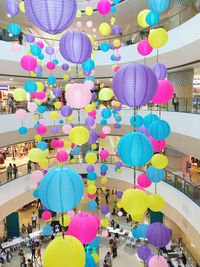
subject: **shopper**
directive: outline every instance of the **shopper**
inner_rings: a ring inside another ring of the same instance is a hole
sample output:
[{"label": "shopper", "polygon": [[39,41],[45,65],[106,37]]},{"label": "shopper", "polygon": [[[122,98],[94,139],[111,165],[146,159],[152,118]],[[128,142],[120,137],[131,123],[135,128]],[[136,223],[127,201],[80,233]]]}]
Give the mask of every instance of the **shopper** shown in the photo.
[{"label": "shopper", "polygon": [[172,100],[172,104],[174,107],[174,109],[176,112],[179,111],[179,100],[175,93],[174,94]]},{"label": "shopper", "polygon": [[13,170],[11,162],[7,168],[7,181],[12,180],[12,172]]},{"label": "shopper", "polygon": [[116,215],[117,206],[117,202],[115,201],[114,200],[113,207],[112,215]]},{"label": "shopper", "polygon": [[115,238],[114,237],[113,242],[112,248],[113,258],[117,257],[117,239]]},{"label": "shopper", "polygon": [[22,238],[26,238],[26,234],[27,228],[25,225],[26,224],[22,224],[21,230]]},{"label": "shopper", "polygon": [[33,263],[31,259],[28,259],[27,262],[27,267],[33,267]]},{"label": "shopper", "polygon": [[18,175],[18,169],[16,165],[17,164],[13,164],[13,171],[14,179],[16,179]]},{"label": "shopper", "polygon": [[34,210],[31,216],[31,219],[33,228],[36,228],[37,216],[35,213],[35,212]]},{"label": "shopper", "polygon": [[97,204],[97,208],[99,208],[99,198],[97,194],[95,200]]},{"label": "shopper", "polygon": [[106,258],[104,261],[103,267],[109,267],[109,266],[106,261]]},{"label": "shopper", "polygon": [[109,191],[106,191],[105,198],[107,205],[108,203],[109,195]]},{"label": "shopper", "polygon": [[104,261],[109,267],[113,266],[112,265],[111,253],[109,252],[107,252],[106,257],[105,255]]},{"label": "shopper", "polygon": [[31,257],[33,263],[34,260],[35,262],[36,257],[35,253],[36,253],[35,243],[33,241],[31,245],[31,249],[32,259]]},{"label": "shopper", "polygon": [[9,95],[8,98],[8,105],[10,109],[10,113],[14,113],[14,99],[12,95]]},{"label": "shopper", "polygon": [[30,224],[29,222],[27,228],[27,232],[28,234],[32,233],[32,230],[33,228]]},{"label": "shopper", "polygon": [[36,259],[37,261],[39,257],[40,262],[42,262],[41,255],[41,248],[39,243],[36,249]]},{"label": "shopper", "polygon": [[27,164],[27,169],[29,174],[30,174],[32,169],[31,163],[30,159]]}]

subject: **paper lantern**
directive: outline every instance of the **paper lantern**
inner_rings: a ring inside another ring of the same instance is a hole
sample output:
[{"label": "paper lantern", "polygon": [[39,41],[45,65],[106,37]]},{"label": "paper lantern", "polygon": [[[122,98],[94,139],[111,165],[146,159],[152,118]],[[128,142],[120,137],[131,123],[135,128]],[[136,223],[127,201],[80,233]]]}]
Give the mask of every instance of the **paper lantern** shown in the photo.
[{"label": "paper lantern", "polygon": [[66,1],[60,0],[54,1],[48,0],[44,1],[36,0],[34,2],[31,0],[26,0],[24,1],[25,5],[26,14],[29,20],[40,29],[50,34],[54,34],[54,35],[62,32],[71,25],[75,18],[77,10],[77,5],[76,0],[70,0]]},{"label": "paper lantern", "polygon": [[151,30],[149,35],[148,38],[149,44],[152,46],[150,47],[156,48],[158,49],[162,47],[167,43],[168,39],[168,32],[163,28],[159,28],[157,29],[153,29]]},{"label": "paper lantern", "polygon": [[71,142],[77,145],[82,145],[88,142],[89,138],[89,132],[86,127],[81,126],[77,126],[73,128],[72,128],[69,134],[69,138]]},{"label": "paper lantern", "polygon": [[75,171],[65,167],[57,167],[50,170],[44,177],[40,183],[39,191],[40,197],[42,204],[46,206],[50,210],[56,212],[65,212],[70,210],[76,207],[80,202],[82,198],[84,191],[84,186],[83,181],[79,174],[75,172]]},{"label": "paper lantern", "polygon": [[25,101],[26,99],[26,93],[24,89],[18,88],[16,89],[14,89],[13,94],[14,99],[17,101],[22,102],[20,101]]},{"label": "paper lantern", "polygon": [[44,211],[42,214],[42,220],[47,221],[51,220],[52,216],[51,212],[49,211]]},{"label": "paper lantern", "polygon": [[12,0],[7,0],[6,3],[6,13],[12,16],[16,16],[19,12],[19,6],[17,2],[18,1]]},{"label": "paper lantern", "polygon": [[151,254],[151,250],[148,246],[144,245],[139,247],[138,246],[137,253],[140,259],[143,259],[141,260],[146,261]]},{"label": "paper lantern", "polygon": [[159,119],[159,117],[155,114],[149,114],[145,116],[143,120],[144,126],[149,129],[149,128],[153,122],[160,120]]},{"label": "paper lantern", "polygon": [[87,244],[91,242],[96,236],[98,232],[98,225],[95,219],[91,214],[85,212],[81,212],[72,218],[72,219],[69,225],[68,233],[73,236],[77,238],[83,244]]},{"label": "paper lantern", "polygon": [[157,183],[163,180],[165,176],[165,171],[162,169],[156,169],[155,167],[152,166],[148,167],[148,168],[146,172],[148,179],[155,183]]},{"label": "paper lantern", "polygon": [[89,139],[87,143],[87,144],[92,145],[90,144],[95,144],[98,138],[98,135],[96,131],[94,130],[89,130]]},{"label": "paper lantern", "polygon": [[27,134],[28,130],[26,127],[23,126],[18,129],[19,134],[23,135]]},{"label": "paper lantern", "polygon": [[84,71],[92,71],[94,69],[95,65],[94,61],[92,59],[88,59],[88,60],[82,63],[82,67]]},{"label": "paper lantern", "polygon": [[85,14],[88,16],[92,16],[93,12],[93,8],[90,6],[89,6],[85,8]]},{"label": "paper lantern", "polygon": [[169,229],[163,224],[156,222],[157,223],[152,223],[152,224],[148,226],[147,233],[147,238],[150,244],[158,248],[166,247],[166,246],[169,242],[171,238],[171,233]]},{"label": "paper lantern", "polygon": [[100,46],[101,51],[106,52],[108,51],[110,47],[109,44],[105,43],[102,43]]},{"label": "paper lantern", "polygon": [[137,129],[138,132],[143,134],[148,137],[149,135],[150,137],[150,134],[148,128],[147,129],[144,125],[138,128]]},{"label": "paper lantern", "polygon": [[170,2],[168,1],[170,0],[149,0],[148,3],[149,9],[154,12],[157,13],[162,13],[166,11],[168,7]]},{"label": "paper lantern", "polygon": [[119,35],[122,31],[121,27],[119,26],[121,25],[114,25],[112,28],[113,35],[114,34]]},{"label": "paper lantern", "polygon": [[143,117],[139,115],[134,115],[130,118],[130,122],[131,126],[138,128],[142,126],[143,124]]},{"label": "paper lantern", "polygon": [[19,4],[20,11],[23,13],[25,13],[25,10],[24,1],[21,1]]},{"label": "paper lantern", "polygon": [[104,159],[104,160],[108,158],[109,156],[109,152],[107,150],[103,149],[99,152],[99,154],[100,158]]},{"label": "paper lantern", "polygon": [[111,31],[111,27],[108,23],[104,22],[100,24],[98,29],[100,34],[104,36],[108,36],[109,35]]},{"label": "paper lantern", "polygon": [[60,225],[65,227],[69,226],[69,225],[71,221],[71,217],[70,216],[65,214],[66,215],[61,216],[59,220]]},{"label": "paper lantern", "polygon": [[[86,260],[85,267],[96,267],[96,263],[93,256],[88,252],[86,254]],[[91,247],[91,242],[90,245]]]},{"label": "paper lantern", "polygon": [[158,194],[153,194],[151,195],[150,195],[148,199],[149,203],[149,207],[152,211],[156,212],[160,212],[164,209],[165,203],[165,202],[162,196]]},{"label": "paper lantern", "polygon": [[148,188],[151,184],[151,180],[149,180],[147,174],[143,173],[145,174],[141,174],[137,177],[137,181],[138,185],[142,187],[143,188]]},{"label": "paper lantern", "polygon": [[44,175],[42,172],[43,171],[36,170],[32,172],[31,175],[32,180],[37,183],[41,181]]},{"label": "paper lantern", "polygon": [[145,28],[149,26],[146,21],[146,18],[147,14],[151,11],[148,9],[144,9],[146,10],[142,10],[138,15],[137,19],[138,25],[142,27],[143,28]]},{"label": "paper lantern", "polygon": [[74,31],[69,31],[67,32],[61,37],[59,45],[60,47],[60,51],[63,57],[68,61],[72,63],[78,64],[82,64],[84,62],[89,59],[92,53],[92,46],[91,42],[89,38],[85,33],[73,30]]},{"label": "paper lantern", "polygon": [[30,72],[31,71],[32,71],[37,67],[37,63],[36,59],[32,56],[28,55],[26,55],[22,57],[20,61],[20,63],[23,69]]},{"label": "paper lantern", "polygon": [[88,152],[85,157],[85,160],[87,164],[95,164],[97,160],[97,154],[93,152]]},{"label": "paper lantern", "polygon": [[37,148],[31,148],[33,149],[29,150],[28,156],[30,160],[34,162],[38,162],[38,160],[39,160],[44,157],[43,156],[42,150],[41,150]]},{"label": "paper lantern", "polygon": [[21,29],[20,25],[13,23],[12,23],[8,25],[8,32],[12,34],[14,36],[18,36],[20,34],[21,30]]},{"label": "paper lantern", "polygon": [[133,237],[135,237],[137,239],[142,238],[146,238],[148,226],[147,224],[141,224],[137,227],[132,229],[132,233]]},{"label": "paper lantern", "polygon": [[163,104],[167,104],[172,98],[174,93],[174,89],[172,83],[167,80],[158,80],[158,88],[156,93],[152,99],[152,102],[156,104],[162,105]]},{"label": "paper lantern", "polygon": [[109,209],[108,205],[104,204],[106,205],[102,205],[100,209],[101,213],[104,215],[108,214],[109,213]]},{"label": "paper lantern", "polygon": [[109,0],[100,0],[97,5],[97,9],[100,14],[104,16],[109,13],[111,8],[111,4]]},{"label": "paper lantern", "polygon": [[136,222],[140,222],[144,220],[144,213],[140,214],[131,214],[131,216],[132,220]]},{"label": "paper lantern", "polygon": [[102,88],[99,93],[98,98],[99,96],[99,100],[103,101],[107,101],[111,99],[114,95],[112,89],[108,88]]},{"label": "paper lantern", "polygon": [[144,65],[140,64],[133,63],[129,63],[128,65],[122,67],[116,72],[112,82],[113,86],[113,90],[115,95],[120,102],[125,105],[132,107],[136,107],[144,105],[148,103],[152,98],[155,94],[157,90],[157,85],[158,85],[156,76],[150,68]]},{"label": "paper lantern", "polygon": [[28,114],[27,114],[26,110],[22,109],[18,109],[15,114],[16,114],[16,117],[22,120],[26,118]]},{"label": "paper lantern", "polygon": [[159,22],[159,18],[160,20],[159,14],[151,11],[147,14],[146,19],[146,21],[148,25],[152,27],[158,24]]},{"label": "paper lantern", "polygon": [[151,158],[153,154],[153,149],[151,144],[147,137],[140,133],[135,132],[131,132],[123,136],[119,142],[117,148],[118,153],[119,157],[122,161],[123,162],[129,166],[141,166],[146,164]]},{"label": "paper lantern", "polygon": [[137,45],[137,50],[140,55],[145,56],[150,55],[153,50],[153,49],[150,45],[147,39],[143,39],[145,40],[141,40]]},{"label": "paper lantern", "polygon": [[163,256],[157,255],[154,256],[153,255],[149,261],[148,266],[151,267],[167,267],[169,266],[166,260]]},{"label": "paper lantern", "polygon": [[62,150],[58,151],[56,154],[56,158],[58,161],[63,163],[64,162],[68,160],[68,155],[66,151]]},{"label": "paper lantern", "polygon": [[149,135],[149,139],[152,144],[154,152],[154,153],[156,152],[160,152],[165,149],[166,145],[166,141],[165,140],[161,140],[159,141],[154,139],[150,136]]},{"label": "paper lantern", "polygon": [[167,138],[170,134],[170,127],[168,123],[164,120],[159,120],[154,122],[153,122],[149,128],[150,134],[155,140],[163,140]]},{"label": "paper lantern", "polygon": [[80,267],[84,267],[85,265],[85,252],[84,248],[79,240],[78,241],[75,237],[67,235],[69,236],[67,236],[62,237],[62,236],[57,237],[52,241],[49,244],[46,249],[44,253],[43,263],[44,267],[67,266]]},{"label": "paper lantern", "polygon": [[97,208],[97,204],[95,200],[92,200],[88,202],[88,209],[91,210],[96,210]]},{"label": "paper lantern", "polygon": [[152,157],[151,162],[152,166],[158,169],[163,169],[167,167],[168,163],[168,158],[164,155],[160,154],[156,154]]},{"label": "paper lantern", "polygon": [[125,211],[130,214],[141,214],[145,212],[147,210],[148,206],[148,197],[146,193],[144,191],[136,189],[129,189],[125,191],[124,192],[122,198],[122,204]]},{"label": "paper lantern", "polygon": [[154,64],[151,68],[155,74],[158,80],[164,80],[166,78],[167,74],[167,69],[165,65],[160,63],[156,63],[158,64]]}]

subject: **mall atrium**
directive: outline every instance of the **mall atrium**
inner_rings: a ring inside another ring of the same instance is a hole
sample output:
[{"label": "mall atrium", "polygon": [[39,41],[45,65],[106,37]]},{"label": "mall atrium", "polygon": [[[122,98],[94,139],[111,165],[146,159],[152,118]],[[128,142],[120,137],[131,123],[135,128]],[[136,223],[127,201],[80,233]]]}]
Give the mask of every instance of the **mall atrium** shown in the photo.
[{"label": "mall atrium", "polygon": [[200,267],[200,29],[200,0],[0,0],[0,222],[0,267],[168,267]]}]

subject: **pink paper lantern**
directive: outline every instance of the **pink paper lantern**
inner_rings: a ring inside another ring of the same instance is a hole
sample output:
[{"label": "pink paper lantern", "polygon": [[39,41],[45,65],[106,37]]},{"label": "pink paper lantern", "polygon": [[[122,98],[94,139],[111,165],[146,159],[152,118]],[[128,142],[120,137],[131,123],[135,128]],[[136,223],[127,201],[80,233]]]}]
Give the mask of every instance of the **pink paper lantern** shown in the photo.
[{"label": "pink paper lantern", "polygon": [[35,112],[37,109],[37,104],[33,102],[28,102],[27,108],[29,112]]},{"label": "pink paper lantern", "polygon": [[18,109],[15,114],[16,114],[16,116],[17,118],[22,120],[26,118],[27,117],[27,113],[26,110],[22,109]]},{"label": "pink paper lantern", "polygon": [[137,178],[137,182],[140,187],[144,188],[148,188],[152,183],[148,178],[146,174],[144,173],[140,174]]},{"label": "pink paper lantern", "polygon": [[67,105],[73,108],[75,108],[79,109],[83,108],[89,104],[91,100],[92,95],[91,92],[88,87],[84,84],[74,83],[76,84],[71,85],[67,90],[65,95],[67,103]]},{"label": "pink paper lantern", "polygon": [[52,216],[51,212],[49,211],[44,211],[42,214],[42,220],[47,221],[51,220]]},{"label": "pink paper lantern", "polygon": [[148,41],[148,39],[143,39],[145,40],[140,41],[137,46],[137,50],[140,55],[145,56],[150,55],[153,50],[153,49],[150,45]]},{"label": "pink paper lantern", "polygon": [[105,139],[106,136],[105,133],[100,133],[99,136],[100,139]]},{"label": "pink paper lantern", "polygon": [[73,210],[71,210],[67,212],[67,216],[68,214],[72,219],[75,215],[75,211]]},{"label": "pink paper lantern", "polygon": [[103,133],[106,134],[110,134],[111,132],[111,128],[108,126],[104,126],[102,129]]},{"label": "pink paper lantern", "polygon": [[95,199],[96,198],[96,194],[90,194],[88,193],[87,195],[89,199]]},{"label": "pink paper lantern", "polygon": [[36,59],[32,56],[30,55],[26,55],[22,57],[20,63],[23,69],[30,72],[31,71],[32,71],[37,67],[37,63]]},{"label": "pink paper lantern", "polygon": [[42,49],[44,48],[44,43],[42,41],[38,41],[36,44]]},{"label": "pink paper lantern", "polygon": [[62,126],[62,129],[63,133],[68,134],[69,134],[69,133],[72,128],[73,127],[69,124],[66,124]]},{"label": "pink paper lantern", "polygon": [[149,139],[152,144],[154,151],[155,152],[161,152],[164,148],[165,150],[166,145],[166,141],[164,140],[157,140],[153,139],[150,135],[149,138]]},{"label": "pink paper lantern", "polygon": [[34,182],[39,183],[42,179],[44,175],[42,172],[42,171],[36,170],[37,171],[33,171],[31,174],[31,177]]},{"label": "pink paper lantern", "polygon": [[156,93],[152,99],[151,100],[153,103],[158,104],[167,104],[172,98],[174,93],[174,89],[172,83],[167,80],[158,80],[158,87]]},{"label": "pink paper lantern", "polygon": [[68,234],[73,236],[80,240],[81,243],[83,244],[87,244],[91,242],[96,236],[98,232],[98,226],[97,222],[94,217],[90,214],[85,212],[81,212],[74,216],[70,222]]},{"label": "pink paper lantern", "polygon": [[40,100],[44,99],[45,97],[46,96],[44,91],[40,91],[42,92],[36,92],[34,93],[35,97],[36,98]]},{"label": "pink paper lantern", "polygon": [[86,26],[89,28],[91,28],[93,26],[93,22],[89,20],[89,21],[86,22]]},{"label": "pink paper lantern", "polygon": [[94,87],[94,82],[90,80],[87,80],[83,83],[89,88],[87,89],[92,90]]},{"label": "pink paper lantern", "polygon": [[102,233],[102,234],[103,237],[107,237],[108,235],[108,231],[107,230],[103,230]]},{"label": "pink paper lantern", "polygon": [[68,160],[68,155],[66,151],[62,150],[56,153],[56,158],[58,161],[62,163]]},{"label": "pink paper lantern", "polygon": [[46,66],[49,70],[54,70],[56,67],[55,63],[50,61],[50,62],[47,63]]},{"label": "pink paper lantern", "polygon": [[60,148],[64,147],[64,141],[60,139],[57,141],[57,147]]},{"label": "pink paper lantern", "polygon": [[168,263],[167,262],[163,256],[156,255],[152,257],[151,258],[148,265],[150,267],[168,267]]},{"label": "pink paper lantern", "polygon": [[100,224],[100,220],[99,216],[95,214],[91,214],[96,221],[99,228]]},{"label": "pink paper lantern", "polygon": [[110,1],[106,0],[100,0],[98,3],[97,8],[98,12],[102,15],[105,15],[109,13],[111,8],[111,6]]},{"label": "pink paper lantern", "polygon": [[88,114],[89,116],[94,118],[96,116],[97,112],[95,109],[90,112],[88,112]]},{"label": "pink paper lantern", "polygon": [[106,150],[104,149],[100,151],[99,155],[101,159],[107,159],[109,156],[109,152]]},{"label": "pink paper lantern", "polygon": [[47,129],[45,125],[40,125],[36,127],[36,132],[41,135],[44,135],[46,133]]}]

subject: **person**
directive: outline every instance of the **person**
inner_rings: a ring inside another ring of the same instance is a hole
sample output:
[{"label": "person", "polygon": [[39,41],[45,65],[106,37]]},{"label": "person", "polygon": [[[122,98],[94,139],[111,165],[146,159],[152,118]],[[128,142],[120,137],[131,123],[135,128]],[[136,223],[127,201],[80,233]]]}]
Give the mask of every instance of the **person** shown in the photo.
[{"label": "person", "polygon": [[111,253],[109,252],[108,251],[104,259],[105,263],[110,267],[112,266],[112,264]]},{"label": "person", "polygon": [[16,165],[17,164],[13,164],[13,171],[14,179],[16,179],[18,174],[18,169]]},{"label": "person", "polygon": [[40,262],[42,262],[41,255],[41,249],[39,243],[36,249],[36,259],[37,261],[39,257]]},{"label": "person", "polygon": [[31,259],[28,259],[27,262],[27,264],[28,262],[27,267],[33,267],[33,263]]},{"label": "person", "polygon": [[116,215],[117,206],[117,202],[115,201],[114,200],[113,207],[112,215]]},{"label": "person", "polygon": [[115,228],[113,227],[115,227],[115,222],[113,218],[111,221],[111,227]]},{"label": "person", "polygon": [[7,168],[7,181],[12,180],[12,173],[13,167],[12,169],[12,165],[11,162]]},{"label": "person", "polygon": [[174,107],[174,109],[176,112],[179,111],[179,102],[178,98],[174,92],[174,94],[172,100],[172,104]]},{"label": "person", "polygon": [[187,263],[187,259],[184,253],[182,253],[181,259],[184,265],[186,266]]},{"label": "person", "polygon": [[112,251],[113,242],[114,242],[113,238],[111,234],[112,233],[108,233],[108,241],[111,251]]},{"label": "person", "polygon": [[35,213],[35,212],[34,210],[31,216],[32,224],[33,228],[36,228],[37,216]]},{"label": "person", "polygon": [[27,228],[27,232],[28,234],[32,233],[32,227],[29,222]]},{"label": "person", "polygon": [[108,204],[109,192],[107,191],[105,195],[105,199],[107,204]]},{"label": "person", "polygon": [[25,225],[26,224],[22,224],[21,231],[23,240],[25,237],[26,239],[26,233],[27,229]]},{"label": "person", "polygon": [[113,242],[112,248],[113,258],[117,257],[117,239],[115,238],[114,237]]},{"label": "person", "polygon": [[36,254],[35,256],[36,251],[35,244],[33,241],[31,245],[31,249],[32,259],[31,257],[33,263],[33,260],[37,259],[36,258]]},{"label": "person", "polygon": [[104,261],[103,267],[109,267],[109,265],[107,263],[106,258]]},{"label": "person", "polygon": [[128,224],[130,220],[130,216],[127,212],[126,217],[126,221]]},{"label": "person", "polygon": [[23,33],[20,31],[18,38],[19,40],[19,44],[22,45],[23,43]]},{"label": "person", "polygon": [[97,208],[99,208],[99,199],[97,194],[95,200],[97,204]]},{"label": "person", "polygon": [[21,259],[20,266],[21,267],[27,267],[26,260],[27,259],[23,256]]},{"label": "person", "polygon": [[29,160],[27,164],[27,168],[29,175],[32,169],[31,165],[31,161]]},{"label": "person", "polygon": [[10,109],[10,113],[14,113],[14,99],[11,94],[10,96],[9,94],[8,99],[8,104]]}]

